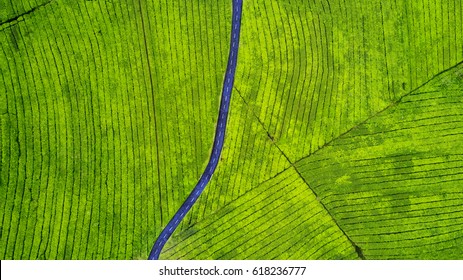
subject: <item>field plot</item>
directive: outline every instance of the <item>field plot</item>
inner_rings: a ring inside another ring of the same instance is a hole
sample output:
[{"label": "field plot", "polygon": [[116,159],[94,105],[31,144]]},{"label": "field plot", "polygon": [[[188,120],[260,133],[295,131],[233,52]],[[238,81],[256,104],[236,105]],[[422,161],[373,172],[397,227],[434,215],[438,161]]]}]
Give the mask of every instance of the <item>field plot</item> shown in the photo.
[{"label": "field plot", "polygon": [[153,241],[195,184],[209,155],[218,108],[220,87],[226,62],[230,11],[228,1],[86,1],[60,0],[45,2],[0,0],[0,24],[1,168],[1,216],[0,259],[117,259],[146,258]]},{"label": "field plot", "polygon": [[[164,248],[162,259],[463,259],[463,148],[463,1],[277,0],[244,0],[236,77],[222,157],[209,185]],[[88,1],[82,0],[0,0],[0,218],[0,259],[145,259],[159,233],[197,182],[210,156],[230,39],[231,1],[169,0]]]},{"label": "field plot", "polygon": [[177,245],[170,248],[166,246],[164,257],[174,259],[182,258],[191,259],[333,259],[354,259],[358,257],[354,247],[317,200],[315,196],[294,169],[290,168],[256,187],[242,195],[212,216],[192,226],[173,239],[171,243]]},{"label": "field plot", "polygon": [[463,122],[463,62],[455,68],[440,75],[424,87],[405,96],[396,104],[336,140],[329,146],[315,154],[296,163],[296,166],[339,224],[358,246],[362,248],[366,257],[383,259],[401,258],[450,259],[463,258],[463,249],[461,245],[463,241],[463,150],[462,146]]},{"label": "field plot", "polygon": [[313,152],[362,121],[373,115],[439,73],[463,60],[462,1],[372,1],[368,0],[342,1],[251,0],[245,2],[243,12],[243,44],[240,50],[239,72],[236,86],[262,122],[265,128],[289,158],[294,161]]},{"label": "field plot", "polygon": [[[350,251],[333,253],[333,247],[322,249],[330,253],[311,254],[310,248],[319,246],[307,228],[306,240],[299,239],[298,224],[309,219],[310,213],[293,224],[282,225],[284,220],[299,219],[284,211],[277,217],[263,214],[269,209],[276,209],[285,202],[296,211],[298,204],[284,196],[280,199],[267,200],[248,197],[247,191],[253,192],[290,165],[304,178],[302,185],[315,193],[316,201],[305,198],[307,212],[316,202],[330,214],[337,227],[356,246],[356,258],[463,258],[463,253],[456,245],[462,242],[463,223],[459,208],[463,203],[461,174],[463,170],[456,145],[463,140],[459,119],[463,113],[458,95],[462,88],[457,65],[463,61],[463,41],[462,2],[396,1],[386,3],[379,1],[270,1],[250,0],[243,3],[242,35],[234,97],[241,105],[233,105],[224,153],[235,154],[236,167],[226,172],[231,166],[225,155],[212,183],[194,210],[191,228],[177,234],[166,247],[164,258],[290,258],[351,258]],[[275,156],[256,151],[244,153],[241,146],[252,144],[260,148],[256,131],[263,137],[267,137],[273,150],[277,150],[285,159],[272,171]],[[354,138],[340,150],[333,147],[371,121],[378,126],[376,133],[384,141]],[[365,185],[351,178],[361,164],[371,164],[368,176],[372,181]],[[430,99],[442,100],[443,104],[412,102],[409,98],[427,90]],[[235,136],[244,130],[258,124],[259,128],[240,138]],[[379,158],[377,164],[357,162],[363,157]],[[278,188],[268,188],[265,194],[271,197]],[[283,228],[282,232],[263,231],[266,226],[273,229]],[[294,251],[289,248],[305,248],[306,254]],[[454,91],[436,89],[444,79],[443,86]],[[238,113],[242,106],[252,113]],[[277,249],[267,254],[269,244]],[[424,209],[427,203],[438,210]],[[241,208],[250,208],[257,213],[252,214]],[[394,150],[399,143],[403,144],[400,151]],[[442,128],[444,132],[427,135]],[[423,184],[411,189],[406,185]],[[251,160],[257,164],[245,160],[252,152]],[[423,167],[436,162],[436,167]],[[399,208],[404,202],[409,208]],[[383,179],[380,172],[389,175]],[[265,174],[260,179],[255,174]],[[318,161],[321,156],[326,163]]]}]

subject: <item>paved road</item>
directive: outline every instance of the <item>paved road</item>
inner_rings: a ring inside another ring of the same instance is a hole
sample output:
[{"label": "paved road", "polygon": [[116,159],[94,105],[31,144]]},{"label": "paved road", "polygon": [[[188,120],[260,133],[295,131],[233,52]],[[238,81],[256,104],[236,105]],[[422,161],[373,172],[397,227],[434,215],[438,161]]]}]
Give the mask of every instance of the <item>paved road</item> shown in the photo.
[{"label": "paved road", "polygon": [[223,146],[227,120],[236,67],[239,42],[241,21],[242,5],[242,0],[233,0],[233,6],[231,38],[228,62],[222,90],[222,95],[212,153],[207,166],[205,170],[197,184],[186,200],[179,209],[161,233],[154,245],[149,256],[148,260],[154,260],[158,259],[161,251],[167,241],[182,220],[201,194],[214,172],[219,160]]}]

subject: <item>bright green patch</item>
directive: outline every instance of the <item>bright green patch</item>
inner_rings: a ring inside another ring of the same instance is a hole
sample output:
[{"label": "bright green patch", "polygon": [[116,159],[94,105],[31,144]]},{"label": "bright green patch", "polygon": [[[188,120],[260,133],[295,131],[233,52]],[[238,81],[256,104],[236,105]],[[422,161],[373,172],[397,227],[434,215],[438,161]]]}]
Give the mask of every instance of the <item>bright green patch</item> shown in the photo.
[{"label": "bright green patch", "polygon": [[[222,158],[212,180],[165,248],[161,258],[228,259],[317,259],[462,258],[463,218],[462,114],[463,8],[461,1],[344,1],[244,0],[241,39],[235,83]],[[206,164],[211,150],[229,44],[231,0],[205,1],[136,0],[132,1],[36,0],[0,1],[0,190],[0,259],[145,259],[155,239],[196,183]]]},{"label": "bright green patch", "polygon": [[[146,258],[156,237],[194,186],[208,157],[212,143],[222,79],[228,51],[229,20],[231,11],[228,1],[95,1],[53,0],[48,4],[0,27],[0,87],[1,149],[0,214],[1,220],[0,259],[116,259]],[[11,19],[39,5],[38,1],[8,1],[0,0],[0,22]]]}]

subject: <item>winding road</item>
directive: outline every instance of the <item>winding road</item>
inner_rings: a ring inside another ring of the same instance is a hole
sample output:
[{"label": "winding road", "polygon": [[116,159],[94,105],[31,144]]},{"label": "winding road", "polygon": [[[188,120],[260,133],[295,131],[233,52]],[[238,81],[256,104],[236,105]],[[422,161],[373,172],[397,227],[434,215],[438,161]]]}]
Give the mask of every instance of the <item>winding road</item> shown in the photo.
[{"label": "winding road", "polygon": [[208,164],[200,179],[195,187],[186,200],[179,209],[163,230],[157,239],[149,255],[149,260],[157,260],[163,247],[181,221],[192,207],[210,180],[218,164],[223,146],[227,120],[232,90],[234,82],[238,51],[240,34],[242,7],[242,0],[233,0],[232,28],[231,33],[230,47],[227,67],[222,90],[221,100],[213,147]]}]

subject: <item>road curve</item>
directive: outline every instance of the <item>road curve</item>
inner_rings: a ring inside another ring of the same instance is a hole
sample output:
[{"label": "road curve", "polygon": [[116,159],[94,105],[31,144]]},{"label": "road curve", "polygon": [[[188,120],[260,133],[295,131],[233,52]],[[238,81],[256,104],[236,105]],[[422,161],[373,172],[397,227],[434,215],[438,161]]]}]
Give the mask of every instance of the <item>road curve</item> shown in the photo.
[{"label": "road curve", "polygon": [[221,100],[213,147],[208,164],[197,184],[186,200],[166,226],[157,239],[149,255],[149,260],[157,260],[163,247],[181,221],[186,215],[203,191],[205,187],[210,180],[215,170],[219,160],[223,146],[227,120],[231,96],[234,80],[237,61],[240,34],[242,7],[242,0],[233,0],[232,24],[229,55],[227,67],[222,90]]}]

